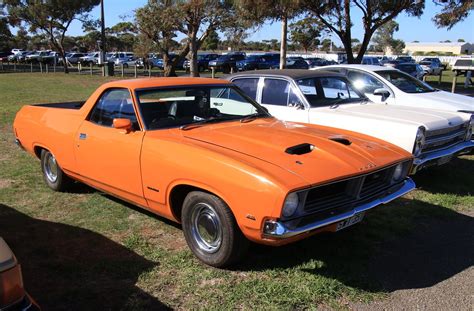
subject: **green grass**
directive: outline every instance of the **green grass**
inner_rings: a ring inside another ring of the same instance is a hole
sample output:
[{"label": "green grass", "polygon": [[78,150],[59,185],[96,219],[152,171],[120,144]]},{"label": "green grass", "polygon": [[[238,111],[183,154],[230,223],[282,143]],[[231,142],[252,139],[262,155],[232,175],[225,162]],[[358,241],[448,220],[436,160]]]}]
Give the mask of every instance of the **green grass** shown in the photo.
[{"label": "green grass", "polygon": [[[414,288],[418,284],[404,282],[386,275],[386,271],[404,276],[403,267],[413,263],[404,261],[388,266],[379,260],[393,254],[403,254],[416,237],[435,242],[442,234],[427,230],[438,223],[455,225],[471,219],[474,211],[474,156],[466,156],[449,165],[421,173],[416,179],[420,189],[384,207],[370,212],[362,224],[336,234],[319,235],[279,249],[253,245],[246,260],[233,270],[220,270],[205,266],[195,259],[187,247],[180,228],[170,222],[86,187],[80,187],[73,193],[54,193],[43,184],[38,160],[14,146],[11,125],[16,112],[24,104],[85,99],[106,79],[99,77],[57,74],[0,74],[0,162],[0,235],[6,239],[22,264],[26,287],[45,309],[83,310],[102,309],[150,310],[165,307],[188,309],[192,308],[219,309],[315,309],[319,307],[345,309],[353,302],[364,302],[382,298],[393,289]],[[466,260],[459,260],[450,268],[448,277],[465,268]],[[438,273],[445,268],[436,266],[430,272],[436,281],[441,281],[447,277]],[[424,269],[424,255],[420,254],[420,260],[414,263],[420,270]],[[463,248],[463,243],[452,241]]]}]

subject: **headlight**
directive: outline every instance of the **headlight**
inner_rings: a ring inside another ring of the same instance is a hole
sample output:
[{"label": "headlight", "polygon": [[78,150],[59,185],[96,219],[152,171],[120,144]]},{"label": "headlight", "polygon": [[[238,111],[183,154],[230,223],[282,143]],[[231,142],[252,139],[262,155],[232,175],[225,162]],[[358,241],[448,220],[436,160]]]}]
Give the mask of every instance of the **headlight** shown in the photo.
[{"label": "headlight", "polygon": [[404,176],[404,165],[403,163],[399,163],[395,168],[394,172],[392,176],[392,181],[395,182],[399,182]]},{"label": "headlight", "polygon": [[415,142],[413,151],[413,155],[416,157],[420,155],[424,144],[425,142],[425,128],[421,126],[422,127],[419,127],[417,132]]},{"label": "headlight", "polygon": [[472,115],[471,116],[470,123],[469,123],[466,135],[466,139],[464,140],[468,141],[472,139],[474,124],[474,114]]},{"label": "headlight", "polygon": [[285,217],[291,217],[296,211],[298,207],[299,203],[299,197],[297,193],[290,193],[286,198],[283,207],[282,211],[282,215]]}]

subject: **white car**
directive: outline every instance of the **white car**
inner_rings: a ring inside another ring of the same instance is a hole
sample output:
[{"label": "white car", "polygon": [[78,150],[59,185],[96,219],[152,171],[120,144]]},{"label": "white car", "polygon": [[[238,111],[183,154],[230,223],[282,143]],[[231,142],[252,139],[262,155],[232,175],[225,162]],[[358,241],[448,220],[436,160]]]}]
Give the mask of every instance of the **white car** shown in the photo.
[{"label": "white car", "polygon": [[[343,74],[352,82],[355,87],[366,95],[371,101],[391,105],[398,105],[421,108],[468,112],[474,114],[474,98],[468,96],[446,92],[436,89],[421,81],[393,68],[387,67],[359,65],[335,65],[324,67],[324,70],[335,71]],[[315,68],[311,70],[319,70],[319,68]]]},{"label": "white car", "polygon": [[[474,148],[474,141],[472,141],[472,129],[474,125],[474,119],[471,114],[409,107],[394,105],[383,105],[374,103],[353,87],[351,83],[342,75],[337,73],[321,71],[295,70],[261,70],[235,74],[227,78],[243,90],[247,95],[267,108],[272,115],[283,120],[316,124],[349,130],[373,136],[399,146],[413,154],[415,158],[412,174],[428,166],[439,165],[449,162],[454,156],[471,152]],[[339,142],[350,145],[342,136]]]}]

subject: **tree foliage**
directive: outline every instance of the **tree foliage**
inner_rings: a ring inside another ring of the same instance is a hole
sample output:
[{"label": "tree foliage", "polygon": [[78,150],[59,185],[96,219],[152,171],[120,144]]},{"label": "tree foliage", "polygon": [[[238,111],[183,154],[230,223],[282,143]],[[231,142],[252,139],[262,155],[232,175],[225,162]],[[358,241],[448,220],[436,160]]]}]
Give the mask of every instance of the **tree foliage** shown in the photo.
[{"label": "tree foliage", "polygon": [[[75,20],[85,20],[88,18],[87,14],[96,6],[100,3],[100,0],[8,0],[3,0],[10,18],[10,22],[15,25],[20,25],[25,22],[30,28],[31,32],[46,35],[51,44],[59,53],[65,63],[65,57],[64,40],[68,29],[71,23]],[[67,66],[63,66],[66,74],[68,71]]]},{"label": "tree foliage", "polygon": [[399,30],[399,25],[396,21],[392,20],[381,26],[376,32],[372,40],[375,45],[375,50],[385,52],[389,48],[393,50],[394,45],[395,41],[393,37],[395,32]]},{"label": "tree foliage", "polygon": [[[304,8],[318,18],[329,29],[339,37],[346,51],[348,63],[361,63],[363,56],[366,52],[371,39],[376,30],[383,25],[397,17],[402,12],[414,16],[420,16],[424,8],[424,1],[416,0],[401,0],[397,1],[385,0],[376,1],[370,0],[323,0],[319,1],[311,0],[303,0]],[[352,9],[359,10],[362,14],[362,23],[364,31],[364,35],[358,52],[355,58],[352,46],[352,32],[353,20]]]},{"label": "tree foliage", "polygon": [[320,43],[320,38],[325,31],[325,26],[317,19],[310,16],[290,24],[290,36],[292,43],[304,49],[305,53],[310,49],[318,48],[317,47]]},{"label": "tree foliage", "polygon": [[456,24],[464,20],[474,9],[474,0],[434,0],[435,3],[443,6],[442,12],[436,15],[433,20],[438,27],[446,27],[450,29]]}]

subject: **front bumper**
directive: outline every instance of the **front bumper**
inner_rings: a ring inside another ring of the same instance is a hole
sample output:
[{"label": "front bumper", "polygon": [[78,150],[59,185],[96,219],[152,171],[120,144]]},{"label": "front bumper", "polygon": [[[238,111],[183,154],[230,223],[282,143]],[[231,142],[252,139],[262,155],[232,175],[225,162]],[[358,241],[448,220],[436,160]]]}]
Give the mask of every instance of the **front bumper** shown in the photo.
[{"label": "front bumper", "polygon": [[415,158],[412,169],[411,174],[414,174],[424,168],[431,166],[441,165],[446,163],[450,161],[454,157],[461,154],[468,154],[474,150],[474,140],[466,141],[445,149],[428,153],[417,158]]},{"label": "front bumper", "polygon": [[318,229],[347,219],[357,214],[373,208],[381,204],[385,204],[415,189],[415,184],[411,178],[407,178],[402,184],[402,186],[397,188],[397,189],[383,197],[374,200],[370,202],[354,208],[353,210],[321,220],[310,223],[303,226],[292,227],[286,223],[281,221],[269,220],[264,223],[264,226],[269,225],[272,227],[272,231],[264,231],[264,235],[265,237],[282,239],[291,237]]}]

